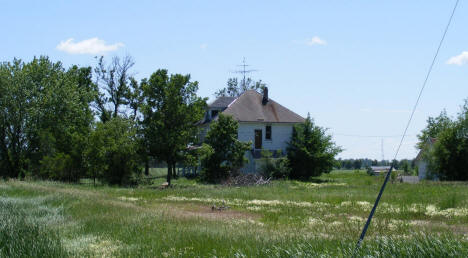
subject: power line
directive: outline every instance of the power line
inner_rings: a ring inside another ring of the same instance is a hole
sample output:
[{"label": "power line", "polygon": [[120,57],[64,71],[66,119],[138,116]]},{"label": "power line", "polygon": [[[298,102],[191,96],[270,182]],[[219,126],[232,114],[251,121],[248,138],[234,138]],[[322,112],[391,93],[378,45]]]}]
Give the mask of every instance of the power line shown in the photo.
[{"label": "power line", "polygon": [[[335,136],[355,137],[358,138],[394,138],[401,137],[404,135],[366,135],[348,134],[332,134]],[[408,136],[417,136],[415,135],[405,135]]]},{"label": "power line", "polygon": [[[459,2],[459,0],[456,0],[456,2],[444,31],[443,35],[440,41],[430,66],[423,83],[415,104],[412,110],[410,117],[406,126],[399,144],[394,157],[395,161],[398,155],[398,154],[403,142],[408,129],[410,125],[419,102],[433,68],[441,47],[446,35]],[[394,164],[392,163],[377,197],[373,207],[365,224],[359,239],[357,243],[357,248],[359,248],[364,238],[373,216],[377,207],[386,185],[390,177]]]}]

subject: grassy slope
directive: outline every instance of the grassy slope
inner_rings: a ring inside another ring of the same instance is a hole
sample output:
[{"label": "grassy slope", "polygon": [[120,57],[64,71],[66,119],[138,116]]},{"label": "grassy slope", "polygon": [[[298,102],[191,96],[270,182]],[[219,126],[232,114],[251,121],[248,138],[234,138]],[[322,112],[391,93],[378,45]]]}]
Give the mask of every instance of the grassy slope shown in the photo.
[{"label": "grassy slope", "polygon": [[[200,184],[184,179],[174,180],[174,188],[161,190],[156,187],[163,181],[155,181],[155,185],[137,189],[105,187],[94,188],[89,185],[72,185],[49,182],[0,181],[0,236],[0,256],[103,256],[275,256],[313,256],[323,254],[330,256],[350,256],[354,250],[354,246],[383,178],[367,176],[364,172],[335,171],[319,178],[321,183],[289,181],[277,181],[267,186],[245,187],[228,187]],[[416,185],[395,183],[388,186],[362,249],[358,255],[387,256],[432,256],[468,255],[468,185],[463,183],[440,183],[424,182]],[[210,206],[223,204],[231,207],[225,211],[212,211]],[[35,238],[41,239],[34,248],[25,249]],[[27,254],[18,250],[31,250]]]}]

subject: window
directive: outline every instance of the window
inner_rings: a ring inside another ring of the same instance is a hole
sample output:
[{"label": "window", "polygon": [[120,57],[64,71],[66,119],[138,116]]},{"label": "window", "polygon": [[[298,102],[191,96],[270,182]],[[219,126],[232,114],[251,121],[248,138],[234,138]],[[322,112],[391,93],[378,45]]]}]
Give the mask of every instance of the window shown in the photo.
[{"label": "window", "polygon": [[218,110],[211,110],[211,118],[213,118],[218,115]]},{"label": "window", "polygon": [[272,129],[270,125],[268,125],[266,126],[265,139],[267,140],[271,140],[271,129]]}]

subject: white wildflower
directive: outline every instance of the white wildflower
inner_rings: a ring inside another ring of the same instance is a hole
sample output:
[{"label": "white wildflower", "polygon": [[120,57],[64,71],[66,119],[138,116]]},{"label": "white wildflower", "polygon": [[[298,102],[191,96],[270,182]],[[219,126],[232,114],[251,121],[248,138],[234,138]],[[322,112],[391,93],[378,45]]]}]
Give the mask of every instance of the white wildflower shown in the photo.
[{"label": "white wildflower", "polygon": [[130,197],[120,196],[122,197],[117,198],[123,201],[129,201],[134,202],[140,200],[140,198]]},{"label": "white wildflower", "polygon": [[382,207],[379,207],[381,212],[388,213],[396,214],[401,212],[401,209],[397,206],[387,203],[382,203],[380,206]]},{"label": "white wildflower", "polygon": [[335,221],[331,223],[330,222],[329,227],[338,227],[344,224],[342,223],[344,222],[339,221]]},{"label": "white wildflower", "polygon": [[246,208],[249,210],[254,211],[258,211],[262,209],[262,207],[258,206],[251,206]]},{"label": "white wildflower", "polygon": [[423,212],[425,209],[424,205],[422,204],[414,203],[407,209],[411,212],[417,213],[419,212]]},{"label": "white wildflower", "polygon": [[350,219],[349,220],[352,222],[362,222],[366,221],[366,219],[362,217],[356,216],[352,216],[348,218]]},{"label": "white wildflower", "polygon": [[415,226],[419,226],[428,225],[429,223],[429,221],[419,220],[411,220],[409,223],[409,225]]},{"label": "white wildflower", "polygon": [[372,207],[372,206],[369,202],[365,201],[358,201],[355,203],[359,206],[360,206],[361,209],[365,209],[365,210],[373,208]]},{"label": "white wildflower", "polygon": [[340,207],[348,207],[352,206],[352,202],[350,201],[343,201],[345,202],[341,202],[338,206],[337,204],[337,208]]},{"label": "white wildflower", "polygon": [[320,219],[316,218],[309,218],[308,220],[308,224],[312,226],[313,225],[318,225],[323,223],[324,222]]}]

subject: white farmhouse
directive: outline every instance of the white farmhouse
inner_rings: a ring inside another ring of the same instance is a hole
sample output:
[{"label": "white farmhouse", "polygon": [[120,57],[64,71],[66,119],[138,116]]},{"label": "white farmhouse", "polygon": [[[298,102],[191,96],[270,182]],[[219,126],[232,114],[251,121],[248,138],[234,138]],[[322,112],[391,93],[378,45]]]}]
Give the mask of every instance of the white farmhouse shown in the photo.
[{"label": "white farmhouse", "polygon": [[433,170],[432,172],[430,169],[428,165],[427,157],[425,156],[426,152],[430,151],[433,147],[436,141],[436,138],[428,138],[425,145],[423,149],[422,148],[415,159],[416,164],[418,168],[418,176],[420,180],[427,179],[432,179],[436,181],[437,177]]},{"label": "white farmhouse", "polygon": [[254,90],[248,90],[238,97],[219,97],[209,105],[204,120],[201,124],[202,129],[201,138],[202,141],[208,130],[210,122],[217,119],[217,116],[221,113],[231,116],[239,122],[238,135],[239,140],[245,142],[252,142],[251,150],[246,152],[246,156],[250,161],[242,170],[244,172],[253,172],[257,170],[256,160],[262,156],[260,154],[262,149],[271,151],[275,156],[284,155],[286,152],[287,145],[291,137],[294,125],[305,121],[304,118],[276,102],[268,98],[268,88],[265,88],[264,93],[261,94]]}]

